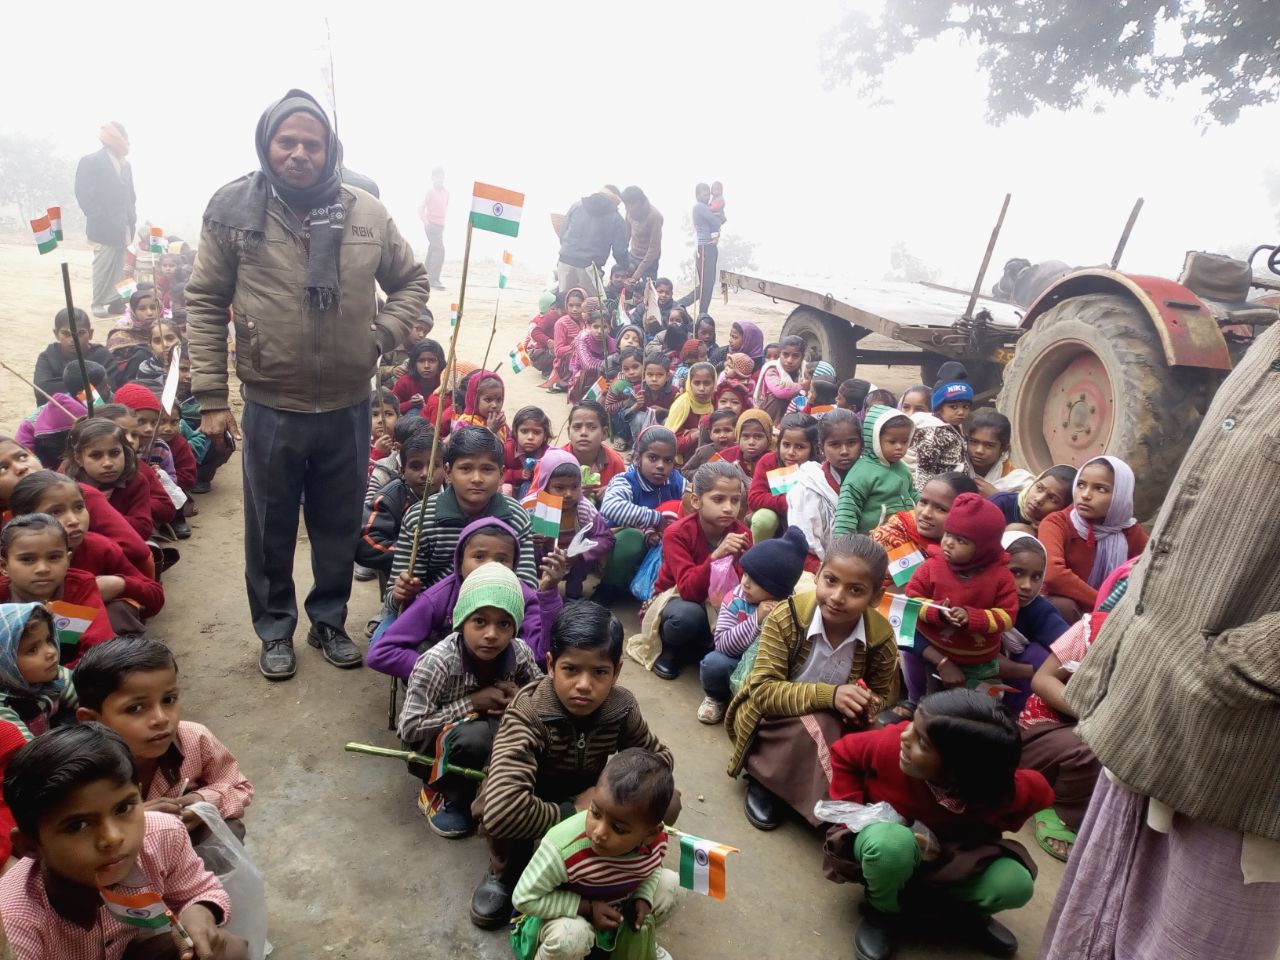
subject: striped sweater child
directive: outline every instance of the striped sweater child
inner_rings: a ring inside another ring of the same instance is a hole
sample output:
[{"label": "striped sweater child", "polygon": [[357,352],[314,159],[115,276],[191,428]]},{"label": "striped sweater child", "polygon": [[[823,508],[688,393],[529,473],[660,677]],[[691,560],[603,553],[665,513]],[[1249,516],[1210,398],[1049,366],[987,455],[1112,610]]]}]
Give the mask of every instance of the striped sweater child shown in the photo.
[{"label": "striped sweater child", "polygon": [[607,485],[599,512],[614,528],[654,529],[662,524],[662,516],[656,508],[662,503],[669,500],[680,500],[684,494],[685,477],[677,471],[673,472],[667,483],[660,487],[655,487],[643,478],[636,466],[632,465],[625,472],[614,477]]}]

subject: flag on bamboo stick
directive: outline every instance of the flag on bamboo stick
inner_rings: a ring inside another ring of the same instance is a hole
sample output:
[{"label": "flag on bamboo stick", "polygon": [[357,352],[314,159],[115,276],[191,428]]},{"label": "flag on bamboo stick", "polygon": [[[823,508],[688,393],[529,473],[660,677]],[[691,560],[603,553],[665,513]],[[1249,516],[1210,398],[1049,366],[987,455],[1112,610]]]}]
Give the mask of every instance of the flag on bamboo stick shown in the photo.
[{"label": "flag on bamboo stick", "polygon": [[510,270],[513,262],[513,255],[508,251],[504,251],[502,257],[502,264],[498,284],[499,289],[505,289],[509,281]]},{"label": "flag on bamboo stick", "polygon": [[151,226],[149,230],[149,251],[155,253],[164,253],[167,248],[167,243],[162,228],[155,226]]},{"label": "flag on bamboo stick", "polygon": [[534,534],[552,538],[559,538],[563,498],[543,491],[538,492],[535,496],[526,498],[524,505],[530,511],[532,531]]},{"label": "flag on bamboo stick", "polygon": [[84,633],[93,623],[97,614],[96,608],[59,600],[50,602],[46,605],[54,618],[55,631],[59,644],[71,646],[77,644]]},{"label": "flag on bamboo stick", "polygon": [[679,881],[682,888],[721,900],[725,900],[726,884],[726,859],[729,854],[739,852],[736,848],[717,842],[681,833],[680,838],[680,856]]},{"label": "flag on bamboo stick", "polygon": [[608,384],[605,378],[601,375],[587,390],[584,395],[584,399],[600,402],[608,390]]},{"label": "flag on bamboo stick", "polygon": [[472,227],[514,237],[518,235],[525,195],[513,191],[487,184],[475,182],[473,188],[470,221]]},{"label": "flag on bamboo stick", "polygon": [[907,585],[915,571],[926,559],[926,555],[909,541],[888,552],[889,565],[888,571],[895,585],[901,587]]},{"label": "flag on bamboo stick", "polygon": [[511,364],[513,372],[519,374],[522,370],[531,366],[531,360],[523,342],[517,344],[515,348],[510,353]]},{"label": "flag on bamboo stick", "polygon": [[768,471],[766,475],[771,492],[778,497],[784,495],[800,480],[800,470],[799,465],[791,465]]},{"label": "flag on bamboo stick", "polygon": [[46,209],[54,239],[60,243],[64,238],[63,233],[61,211],[60,206],[53,206]]},{"label": "flag on bamboo stick", "polygon": [[127,278],[115,284],[115,289],[120,298],[127,301],[137,290],[137,284],[135,280],[131,278]]},{"label": "flag on bamboo stick", "polygon": [[30,222],[39,253],[43,254],[53,251],[59,243],[53,231],[50,219],[47,214]]},{"label": "flag on bamboo stick", "polygon": [[465,720],[446,723],[441,729],[435,741],[435,757],[429,774],[428,783],[433,784],[443,775],[448,772],[449,757],[452,738],[446,735]]},{"label": "flag on bamboo stick", "polygon": [[877,608],[893,629],[897,638],[898,646],[908,648],[913,646],[919,614],[924,605],[920,599],[885,592]]},{"label": "flag on bamboo stick", "polygon": [[449,319],[450,327],[456,326],[458,319],[458,304],[452,303],[450,307]]},{"label": "flag on bamboo stick", "polygon": [[155,892],[148,890],[133,894],[114,891],[104,887],[99,889],[100,895],[108,911],[119,921],[130,926],[160,932],[167,930],[170,926],[168,909],[162,898]]},{"label": "flag on bamboo stick", "polygon": [[660,319],[661,315],[655,286],[652,279],[646,279],[646,284],[644,294],[644,308],[643,315],[646,325],[650,319]]}]

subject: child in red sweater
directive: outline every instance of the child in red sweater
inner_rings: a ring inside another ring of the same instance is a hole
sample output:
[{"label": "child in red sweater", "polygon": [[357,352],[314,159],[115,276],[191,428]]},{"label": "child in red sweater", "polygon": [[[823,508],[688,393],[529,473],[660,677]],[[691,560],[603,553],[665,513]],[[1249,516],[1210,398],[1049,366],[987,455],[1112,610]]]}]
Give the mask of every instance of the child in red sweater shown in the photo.
[{"label": "child in red sweater", "polygon": [[[1035,863],[1022,845],[1002,835],[1017,830],[1053,796],[1046,780],[1035,771],[1017,769],[1021,750],[1018,728],[997,700],[972,691],[948,690],[925,697],[910,724],[850,734],[831,746],[831,799],[865,805],[888,803],[903,822],[876,821],[854,832],[840,824],[830,829],[825,846],[827,876],[838,882],[860,882],[867,886],[862,920],[855,936],[855,953],[865,960],[888,960],[906,892],[916,904],[930,891],[972,909],[971,923],[947,924],[948,937],[961,933],[978,948],[999,956],[1013,956],[1017,949],[1016,937],[990,915],[1027,904],[1034,892]],[[917,827],[921,825],[932,832],[941,850],[926,861]]]},{"label": "child in red sweater", "polygon": [[[408,352],[409,371],[395,382],[391,391],[400,402],[400,413],[418,412],[431,423],[435,423],[439,400],[440,381],[446,362],[446,358],[442,345],[428,337],[412,345]],[[447,409],[443,421],[445,432],[449,425],[451,414]],[[444,400],[446,407],[451,406],[449,394],[446,390]]]},{"label": "child in red sweater", "polygon": [[751,533],[739,519],[746,487],[736,466],[722,461],[703,464],[693,478],[693,514],[681,517],[663,531],[662,563],[654,588],[655,596],[675,587],[676,592],[661,609],[658,629],[662,642],[662,652],[653,666],[654,673],[661,678],[671,680],[678,677],[683,663],[699,661],[712,646],[712,635],[706,609],[713,562],[723,558],[733,558],[735,582],[743,575],[737,559],[752,545]]},{"label": "child in red sweater", "polygon": [[551,423],[546,413],[536,406],[527,406],[518,410],[512,420],[511,434],[504,443],[505,466],[502,493],[520,500],[528,490],[535,466],[547,450],[551,434]]},{"label": "child in red sweater", "polygon": [[110,503],[144,540],[152,534],[153,526],[150,483],[139,471],[136,454],[123,428],[110,420],[94,417],[78,422],[68,438],[69,457],[62,470],[77,481],[87,483],[103,492]]},{"label": "child in red sweater", "polygon": [[783,467],[796,466],[819,458],[819,433],[817,419],[807,414],[788,414],[779,421],[779,434],[777,452],[769,452],[760,457],[755,466],[748,495],[748,505],[751,511],[751,531],[754,539],[758,542],[773,538],[779,529],[786,529],[787,493],[774,494],[770,486],[768,473]]},{"label": "child in red sweater", "polygon": [[[964,493],[956,497],[946,519],[940,552],[919,566],[905,589],[906,595],[933,601],[920,612],[919,633],[927,642],[916,651],[937,673],[944,685],[973,687],[998,679],[1002,634],[1013,627],[1019,608],[1016,584],[1007,567],[1008,557],[1000,543],[1006,521],[1000,509],[977,494]],[[908,690],[913,703],[923,695],[923,690]]]}]

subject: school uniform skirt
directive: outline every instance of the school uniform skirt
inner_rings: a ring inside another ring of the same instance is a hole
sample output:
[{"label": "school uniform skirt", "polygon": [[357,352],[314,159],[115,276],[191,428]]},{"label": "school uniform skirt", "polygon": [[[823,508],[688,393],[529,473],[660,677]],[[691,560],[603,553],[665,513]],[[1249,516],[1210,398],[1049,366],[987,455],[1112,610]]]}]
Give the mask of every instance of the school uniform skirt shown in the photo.
[{"label": "school uniform skirt", "polygon": [[762,718],[756,729],[753,743],[745,763],[745,770],[753,779],[791,807],[812,826],[818,826],[823,822],[814,817],[814,806],[819,800],[828,799],[831,776],[830,747],[845,734],[861,730],[833,711],[819,711],[802,717]]}]

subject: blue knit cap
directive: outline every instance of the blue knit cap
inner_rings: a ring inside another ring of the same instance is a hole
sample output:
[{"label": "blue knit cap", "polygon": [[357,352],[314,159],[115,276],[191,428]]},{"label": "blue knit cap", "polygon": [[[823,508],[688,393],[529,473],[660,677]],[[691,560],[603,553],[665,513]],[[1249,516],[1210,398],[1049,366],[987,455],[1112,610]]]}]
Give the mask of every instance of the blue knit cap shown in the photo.
[{"label": "blue knit cap", "polygon": [[931,400],[931,409],[936,412],[943,404],[951,402],[972,402],[974,398],[974,390],[969,383],[961,381],[953,381],[942,384],[934,390]]},{"label": "blue knit cap", "polygon": [[25,628],[36,611],[45,609],[41,603],[2,603],[0,607],[0,687],[8,691],[29,696],[55,696],[61,693],[65,682],[60,675],[51,683],[30,684],[22,677],[17,664],[17,654]]}]

